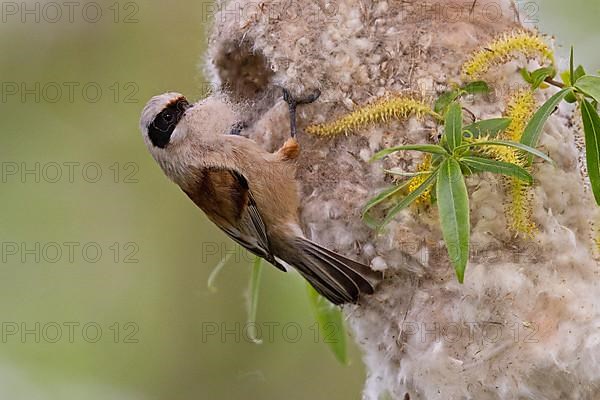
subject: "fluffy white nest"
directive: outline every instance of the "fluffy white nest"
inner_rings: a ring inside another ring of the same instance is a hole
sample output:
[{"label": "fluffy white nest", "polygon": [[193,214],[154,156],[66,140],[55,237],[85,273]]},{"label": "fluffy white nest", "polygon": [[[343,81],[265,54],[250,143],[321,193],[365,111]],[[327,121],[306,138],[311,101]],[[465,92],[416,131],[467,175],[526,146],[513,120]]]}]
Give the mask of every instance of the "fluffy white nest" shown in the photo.
[{"label": "fluffy white nest", "polygon": [[[435,210],[420,214],[407,209],[379,237],[361,222],[359,211],[369,197],[389,184],[380,165],[366,162],[375,151],[394,144],[427,142],[432,138],[432,125],[417,120],[369,128],[350,136],[327,140],[303,135],[299,177],[303,187],[302,218],[306,233],[317,241],[386,271],[386,278],[374,296],[346,310],[356,339],[363,349],[368,372],[364,395],[365,399],[402,398],[408,393],[411,399],[600,399],[600,296],[598,263],[594,260],[591,222],[598,216],[580,169],[579,131],[570,120],[574,110],[565,109],[554,115],[546,126],[540,146],[557,164],[535,163],[534,220],[540,231],[533,240],[516,240],[507,230],[502,182],[486,174],[469,178],[473,256],[468,267],[464,286],[457,283],[442,243]],[[288,129],[285,110],[269,88],[276,83],[299,93],[319,87],[323,93],[319,103],[301,108],[300,119],[312,123],[327,121],[380,96],[406,90],[434,97],[448,81],[459,79],[459,68],[470,52],[486,44],[495,34],[519,27],[514,9],[508,0],[479,0],[470,15],[470,2],[444,0],[428,5],[419,0],[392,1],[340,0],[333,2],[305,0],[252,2],[239,0],[217,3],[206,66],[214,84],[226,90],[233,103],[253,112],[257,124],[251,136],[270,150],[279,146]],[[479,117],[499,116],[506,104],[501,98],[468,106]],[[515,65],[494,69],[488,77],[500,87],[514,81]],[[393,162],[410,170],[418,157],[407,153]]]}]

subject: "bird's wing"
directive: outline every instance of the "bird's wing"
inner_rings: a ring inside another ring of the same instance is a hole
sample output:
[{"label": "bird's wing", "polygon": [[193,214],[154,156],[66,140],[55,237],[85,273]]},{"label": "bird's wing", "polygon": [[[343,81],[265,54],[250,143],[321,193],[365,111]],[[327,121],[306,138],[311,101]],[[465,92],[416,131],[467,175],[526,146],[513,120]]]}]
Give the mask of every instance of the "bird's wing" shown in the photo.
[{"label": "bird's wing", "polygon": [[276,260],[272,253],[266,226],[257,205],[247,180],[240,172],[225,168],[211,168],[198,171],[196,179],[197,185],[191,190],[185,192],[207,215],[221,229],[236,242],[254,254],[264,258],[280,269],[285,270]]},{"label": "bird's wing", "polygon": [[253,194],[249,187],[247,179],[240,173],[236,171],[229,171],[235,178],[238,184],[236,187],[245,192],[247,201],[246,204],[246,211],[250,217],[251,225],[250,227],[252,232],[262,248],[270,250],[270,245],[265,224],[259,211]]}]

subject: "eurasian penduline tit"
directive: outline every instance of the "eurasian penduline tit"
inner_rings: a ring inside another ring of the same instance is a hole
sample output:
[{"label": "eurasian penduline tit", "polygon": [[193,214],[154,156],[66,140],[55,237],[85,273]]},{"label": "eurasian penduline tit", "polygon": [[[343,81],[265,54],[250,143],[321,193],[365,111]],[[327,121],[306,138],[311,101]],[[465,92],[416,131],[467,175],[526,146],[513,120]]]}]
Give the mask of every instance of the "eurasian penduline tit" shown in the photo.
[{"label": "eurasian penduline tit", "polygon": [[325,248],[307,239],[302,232],[299,222],[299,185],[295,178],[296,168],[295,160],[299,153],[299,145],[295,138],[296,130],[295,112],[297,105],[316,101],[320,92],[301,99],[294,98],[284,89],[284,100],[288,103],[291,121],[291,136],[276,153],[268,153],[252,140],[236,134],[241,129],[234,108],[217,93],[191,106],[183,95],[176,93],[167,93],[152,98],[144,108],[141,118],[141,130],[148,149],[163,170],[211,220],[231,238],[252,253],[263,258],[281,270],[286,272],[286,266],[293,266],[322,295],[335,304],[356,303],[361,294],[373,294],[373,283],[380,279],[380,275],[367,266]]}]

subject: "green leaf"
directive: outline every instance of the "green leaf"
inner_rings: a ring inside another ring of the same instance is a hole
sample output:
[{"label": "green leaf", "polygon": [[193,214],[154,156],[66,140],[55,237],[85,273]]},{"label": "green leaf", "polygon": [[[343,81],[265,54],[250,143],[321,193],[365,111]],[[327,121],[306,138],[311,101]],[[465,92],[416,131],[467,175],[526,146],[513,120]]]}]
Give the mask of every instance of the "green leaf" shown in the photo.
[{"label": "green leaf", "polygon": [[465,156],[459,160],[462,165],[463,163],[472,168],[479,171],[483,171],[515,177],[521,180],[525,181],[529,184],[533,184],[533,178],[526,170],[517,165],[496,160],[472,156]]},{"label": "green leaf", "polygon": [[532,88],[535,89],[539,88],[546,78],[554,76],[556,73],[553,67],[545,67],[537,70],[531,73],[531,80]]},{"label": "green leaf", "polygon": [[575,79],[574,83],[575,83],[582,77],[586,75],[586,74],[585,70],[583,66],[580,65],[575,69],[574,74],[574,79]]},{"label": "green leaf", "polygon": [[374,230],[376,230],[380,228],[380,223],[368,213],[362,215],[363,222],[370,228]]},{"label": "green leaf", "polygon": [[524,80],[528,83],[532,83],[532,79],[531,74],[526,68],[521,68],[519,71]]},{"label": "green leaf", "polygon": [[469,83],[462,87],[462,88],[466,93],[471,94],[478,94],[482,93],[486,94],[489,93],[490,89],[487,83],[483,81],[475,81]]},{"label": "green leaf", "polygon": [[430,174],[434,171],[429,171],[409,172],[405,172],[398,168],[394,168],[389,170],[384,170],[384,173],[385,172],[392,175],[410,178],[417,177],[415,176],[428,175]]},{"label": "green leaf", "polygon": [[495,118],[479,121],[464,127],[463,130],[465,132],[470,132],[472,138],[478,138],[484,136],[496,137],[500,133],[507,129],[510,124],[512,120],[509,118]]},{"label": "green leaf", "polygon": [[562,80],[566,87],[572,86],[570,80],[570,73],[567,69],[567,71],[563,71],[560,75]]},{"label": "green leaf", "polygon": [[445,134],[450,152],[453,152],[455,148],[461,145],[462,141],[462,110],[461,105],[457,102],[452,102],[448,108],[445,118]]},{"label": "green leaf", "polygon": [[571,91],[566,95],[564,99],[567,103],[572,104],[577,102],[578,100],[577,96],[576,96],[574,91]]},{"label": "green leaf", "polygon": [[320,338],[327,344],[337,360],[344,365],[348,364],[346,340],[346,333],[342,314],[340,309],[332,304],[323,297],[319,295],[313,287],[307,284],[307,288],[310,302],[317,324]]},{"label": "green leaf", "polygon": [[432,186],[430,196],[431,204],[434,205],[437,203],[436,183],[434,182]]},{"label": "green leaf", "polygon": [[600,101],[600,77],[591,75],[587,75],[578,79],[574,85],[578,90],[597,101]]},{"label": "green leaf", "polygon": [[410,182],[409,180],[401,185],[392,186],[384,190],[374,197],[369,200],[363,209],[362,213],[363,219],[370,209],[384,201],[389,198],[395,195],[408,186]]},{"label": "green leaf", "polygon": [[530,154],[541,158],[553,164],[554,164],[552,160],[544,153],[536,149],[523,144],[518,142],[506,141],[497,140],[495,141],[487,141],[477,142],[466,145],[461,146],[461,149],[466,147],[489,146],[503,146],[512,147],[523,151]]},{"label": "green leaf", "polygon": [[463,159],[459,159],[459,163],[461,166],[461,170],[463,174],[464,178],[465,177],[472,175],[478,171],[474,169],[465,163],[464,164],[461,160]]},{"label": "green leaf", "polygon": [[436,179],[439,169],[436,169],[422,184],[409,194],[405,197],[397,204],[393,207],[385,218],[381,225],[381,227],[386,225],[394,218],[396,214],[409,205],[414,201],[428,188],[433,185]]},{"label": "green leaf", "polygon": [[248,313],[248,337],[255,343],[262,343],[261,339],[257,337],[256,320],[260,284],[262,268],[262,258],[255,256],[251,275],[249,292]]},{"label": "green leaf", "polygon": [[576,68],[574,68],[574,49],[572,45],[571,47],[569,65],[569,70],[561,73],[561,77],[563,81],[566,86],[572,86],[576,83],[578,79],[586,75],[584,67],[580,65]]},{"label": "green leaf", "polygon": [[442,147],[438,145],[430,144],[419,144],[417,145],[408,145],[398,146],[390,148],[385,149],[378,152],[372,157],[370,161],[374,161],[379,160],[383,158],[392,153],[399,151],[411,151],[409,150],[419,151],[427,153],[436,154],[448,155],[447,151]]},{"label": "green leaf", "polygon": [[443,160],[448,156],[447,152],[446,154],[440,155],[441,154],[436,154],[432,156],[431,164],[433,168],[434,168],[438,167]]},{"label": "green leaf", "polygon": [[447,91],[441,94],[436,101],[434,105],[434,111],[439,114],[445,114],[446,110],[450,103],[454,101],[459,97],[460,93],[458,89],[452,89],[454,90]]},{"label": "green leaf", "polygon": [[[538,109],[532,117],[525,129],[520,142],[525,145],[534,148],[536,147],[544,125],[547,120],[567,94],[573,90],[569,88],[565,88],[555,94]],[[532,160],[532,156],[528,158],[528,163],[531,164]]]},{"label": "green leaf", "polygon": [[459,282],[463,284],[465,270],[467,265],[469,253],[470,220],[469,217],[469,203],[466,185],[461,171],[460,164],[455,159],[449,158],[441,165],[439,173],[437,177],[437,197],[441,226],[444,240],[447,248],[451,263],[453,264]]},{"label": "green leaf", "polygon": [[590,179],[592,190],[596,201],[600,206],[600,118],[595,107],[586,100],[584,98],[581,103],[581,110],[584,128],[586,151],[586,156],[588,175]]},{"label": "green leaf", "polygon": [[570,64],[569,75],[569,81],[573,84],[576,82],[574,70],[574,48],[575,47],[571,46],[570,51],[570,59],[569,66]]}]

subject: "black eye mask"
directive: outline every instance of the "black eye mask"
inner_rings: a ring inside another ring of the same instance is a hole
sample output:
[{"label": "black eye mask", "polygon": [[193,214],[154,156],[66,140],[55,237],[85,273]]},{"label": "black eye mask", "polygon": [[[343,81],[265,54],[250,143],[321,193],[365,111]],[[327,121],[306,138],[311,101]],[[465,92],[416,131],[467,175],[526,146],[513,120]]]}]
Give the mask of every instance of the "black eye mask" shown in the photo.
[{"label": "black eye mask", "polygon": [[155,147],[164,148],[169,144],[171,136],[174,130],[185,112],[190,106],[186,99],[180,98],[170,104],[158,114],[148,128],[148,135],[152,143]]}]

